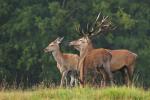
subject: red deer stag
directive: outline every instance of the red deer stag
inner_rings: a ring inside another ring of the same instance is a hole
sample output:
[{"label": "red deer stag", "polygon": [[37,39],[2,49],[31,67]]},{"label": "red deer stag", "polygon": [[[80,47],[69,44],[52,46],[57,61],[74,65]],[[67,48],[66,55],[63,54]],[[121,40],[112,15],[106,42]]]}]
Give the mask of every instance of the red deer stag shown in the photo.
[{"label": "red deer stag", "polygon": [[[66,77],[69,71],[77,71],[78,68],[77,67],[79,59],[79,56],[75,54],[63,53],[60,51],[60,49],[59,45],[63,39],[64,38],[57,38],[57,39],[50,43],[44,50],[46,52],[52,52],[52,54],[54,58],[57,63],[57,67],[62,75],[61,79],[61,83],[60,86],[63,86],[64,85],[64,81],[65,81],[67,85],[67,77]],[[70,83],[71,87],[73,84],[74,79],[76,84],[77,84],[77,78],[78,77],[74,76],[75,77],[71,76],[71,81]]]},{"label": "red deer stag", "polygon": [[[111,50],[105,49],[107,50],[111,53],[112,57],[111,61],[110,68],[112,72],[121,71],[124,77],[125,84],[128,85],[130,84],[133,76],[134,67],[137,57],[138,56],[134,53],[128,50]],[[109,18],[107,17],[103,17],[102,21],[100,22],[98,22],[100,15],[101,14],[99,14],[94,24],[93,22],[93,25],[95,26],[95,30],[96,28],[100,30],[97,32],[95,31],[94,33],[94,27],[92,27],[90,29],[88,24],[87,23],[87,28],[88,32],[87,30],[86,35],[90,37],[98,34],[99,33],[108,29],[109,30],[113,29],[113,28],[110,21],[105,19]],[[79,51],[81,51],[81,47],[80,49],[79,46],[77,46],[75,42],[73,42],[69,44],[74,45],[75,48]],[[79,26],[77,29],[77,30],[83,33],[84,35],[85,33],[84,34],[82,29],[82,32]]]},{"label": "red deer stag", "polygon": [[[90,70],[97,71],[95,72],[100,72],[100,74],[102,74],[104,81],[104,84],[108,79],[109,79],[111,83],[112,86],[113,82],[113,78],[112,74],[110,70],[110,63],[112,56],[110,52],[108,52],[108,50],[102,48],[94,49],[90,39],[89,40],[89,36],[92,36],[101,32],[102,31],[107,30],[112,27],[108,25],[111,24],[107,21],[107,17],[103,17],[103,18],[100,23],[99,21],[99,14],[95,22],[94,27],[91,28],[90,31],[86,32],[84,32],[84,30],[79,27],[76,27],[76,30],[83,35],[83,37],[77,40],[73,41],[69,43],[70,46],[74,46],[76,49],[80,51],[80,58],[79,65],[78,65],[80,69],[80,82],[83,87],[84,85],[84,81],[86,77],[87,72]],[[89,27],[89,25],[87,25],[87,30]]]}]

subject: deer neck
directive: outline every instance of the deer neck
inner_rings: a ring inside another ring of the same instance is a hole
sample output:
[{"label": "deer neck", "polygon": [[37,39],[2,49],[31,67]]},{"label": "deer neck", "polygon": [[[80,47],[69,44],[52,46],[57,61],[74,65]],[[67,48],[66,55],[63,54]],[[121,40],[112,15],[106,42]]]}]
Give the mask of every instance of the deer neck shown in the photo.
[{"label": "deer neck", "polygon": [[63,55],[59,48],[58,49],[52,52],[52,54],[54,58],[59,65],[61,65],[65,62],[64,61]]},{"label": "deer neck", "polygon": [[84,58],[87,54],[89,52],[93,50],[93,46],[91,42],[90,42],[87,47],[81,49],[80,52],[80,58]]},{"label": "deer neck", "polygon": [[84,60],[86,56],[89,52],[93,50],[93,46],[92,43],[89,43],[88,46],[80,50],[80,59],[78,65],[78,69],[80,69],[80,81],[83,82],[83,76],[84,70],[83,72],[84,68],[83,65],[84,67]]},{"label": "deer neck", "polygon": [[86,56],[89,52],[93,50],[93,46],[91,42],[88,46],[80,50],[80,60],[78,66],[79,69],[82,68],[83,64],[83,62]]}]

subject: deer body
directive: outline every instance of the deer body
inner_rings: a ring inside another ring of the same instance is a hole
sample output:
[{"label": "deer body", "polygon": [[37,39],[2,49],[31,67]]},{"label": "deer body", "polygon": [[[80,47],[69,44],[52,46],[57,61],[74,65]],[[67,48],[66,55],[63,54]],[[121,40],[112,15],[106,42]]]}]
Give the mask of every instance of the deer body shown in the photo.
[{"label": "deer body", "polygon": [[[122,50],[124,49],[120,50],[111,50],[105,49],[107,50],[111,53],[112,57],[110,64],[110,68],[111,72],[121,71],[124,78],[124,81],[126,85],[130,85],[132,80],[134,70],[135,64],[137,57],[138,56],[134,53],[128,50]],[[91,57],[90,59],[95,59]]]},{"label": "deer body", "polygon": [[80,69],[80,79],[83,86],[84,84],[84,82],[88,69],[93,70],[96,72],[97,72],[101,73],[104,79],[105,82],[107,78],[108,79],[113,83],[113,79],[112,74],[110,70],[110,68],[111,54],[106,50],[101,48],[97,49],[94,49],[91,42],[87,36],[87,38],[83,37],[84,38],[81,38],[75,41],[70,42],[70,45],[73,45],[78,51],[79,49],[80,55],[79,67]]},{"label": "deer body", "polygon": [[110,50],[108,51],[112,54],[111,65],[111,71],[114,72],[118,71],[122,71],[124,78],[124,82],[125,80],[126,85],[129,85],[131,82],[133,75],[135,64],[137,57],[138,56],[134,53],[128,50],[125,50],[121,49],[123,50]]},{"label": "deer body", "polygon": [[97,67],[97,64],[102,63],[102,64],[106,62],[108,58],[109,60],[111,57],[110,53],[108,56],[107,51],[105,51],[105,49],[100,48],[102,49],[100,49],[94,49],[89,52],[88,53],[85,58],[84,63],[85,61],[84,66],[87,66],[85,67],[89,68],[94,66]]},{"label": "deer body", "polygon": [[77,70],[78,59],[79,59],[78,55],[75,54],[63,53],[59,50],[57,51],[52,53],[52,54],[54,58],[57,63],[57,67],[59,70],[61,74],[65,71],[67,70],[74,69],[72,70]]},{"label": "deer body", "polygon": [[137,55],[136,54],[131,52],[132,51],[126,50],[109,50],[112,55],[111,65],[112,67],[111,66],[111,71],[115,71],[120,69],[124,66],[128,66],[133,65],[137,57]]},{"label": "deer body", "polygon": [[[65,79],[67,84],[67,79],[66,77],[69,71],[74,70],[78,71],[76,70],[78,70],[77,66],[78,64],[79,56],[75,54],[63,53],[61,51],[59,47],[59,43],[60,43],[62,39],[57,38],[57,39],[49,44],[48,47],[46,47],[44,51],[47,52],[52,52],[52,54],[54,58],[57,63],[57,67],[59,70],[62,76],[61,79],[61,84],[59,85],[63,86]],[[72,78],[74,77],[70,77]],[[72,80],[74,79],[70,79]]]}]

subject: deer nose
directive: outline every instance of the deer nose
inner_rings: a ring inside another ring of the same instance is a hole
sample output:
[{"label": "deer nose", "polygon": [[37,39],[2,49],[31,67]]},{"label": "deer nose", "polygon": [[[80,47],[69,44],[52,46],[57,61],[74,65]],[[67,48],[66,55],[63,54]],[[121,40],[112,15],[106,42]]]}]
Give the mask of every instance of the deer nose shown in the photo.
[{"label": "deer nose", "polygon": [[44,50],[44,52],[47,52],[48,51],[46,47]]}]

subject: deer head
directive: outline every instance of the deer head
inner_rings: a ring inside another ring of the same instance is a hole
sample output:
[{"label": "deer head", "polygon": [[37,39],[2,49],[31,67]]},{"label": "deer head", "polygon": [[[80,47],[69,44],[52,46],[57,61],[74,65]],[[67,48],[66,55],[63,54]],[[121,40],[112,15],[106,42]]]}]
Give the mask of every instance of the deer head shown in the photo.
[{"label": "deer head", "polygon": [[87,48],[85,47],[92,45],[90,38],[90,37],[103,33],[101,32],[105,32],[105,31],[114,29],[114,28],[111,23],[111,22],[108,18],[108,16],[104,17],[103,15],[101,18],[100,14],[101,13],[99,13],[95,21],[91,24],[87,24],[86,26],[86,30],[84,30],[84,29],[80,27],[80,25],[75,27],[76,31],[82,35],[83,37],[77,40],[73,41],[69,43],[70,46],[74,46],[75,49],[80,50],[83,48]]},{"label": "deer head", "polygon": [[87,45],[88,47],[91,42],[89,38],[87,37],[83,37],[81,38],[76,40],[69,43],[70,46],[72,46],[79,51],[87,47]]},{"label": "deer head", "polygon": [[50,43],[44,50],[44,52],[52,52],[58,49],[59,49],[59,45],[62,41],[64,37],[59,38],[58,36],[58,38]]}]

